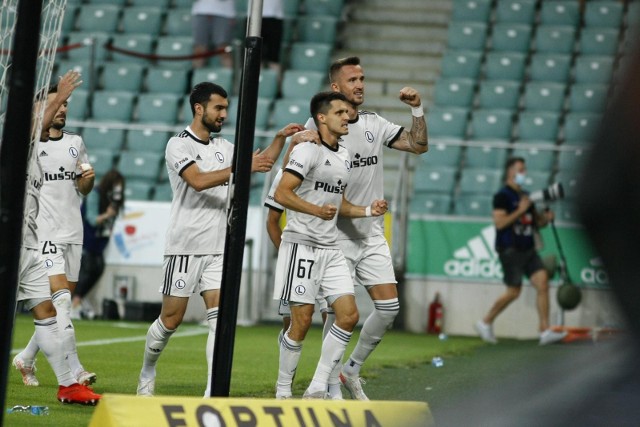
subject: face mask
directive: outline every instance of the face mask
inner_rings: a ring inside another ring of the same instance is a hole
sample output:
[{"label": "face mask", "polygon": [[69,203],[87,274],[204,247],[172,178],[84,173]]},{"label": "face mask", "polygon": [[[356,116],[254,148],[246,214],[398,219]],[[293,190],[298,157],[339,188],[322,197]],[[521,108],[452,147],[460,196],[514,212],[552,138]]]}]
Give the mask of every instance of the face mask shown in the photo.
[{"label": "face mask", "polygon": [[522,186],[525,184],[526,179],[526,175],[522,173],[516,173],[514,180],[517,185]]}]

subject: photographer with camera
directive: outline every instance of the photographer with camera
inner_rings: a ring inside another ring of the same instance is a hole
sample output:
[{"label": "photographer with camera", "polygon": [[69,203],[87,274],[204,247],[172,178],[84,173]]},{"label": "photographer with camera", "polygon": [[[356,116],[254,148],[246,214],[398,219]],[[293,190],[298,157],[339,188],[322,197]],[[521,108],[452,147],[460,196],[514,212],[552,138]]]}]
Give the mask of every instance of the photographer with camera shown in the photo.
[{"label": "photographer with camera", "polygon": [[554,218],[552,210],[537,211],[534,204],[538,197],[531,197],[522,187],[526,180],[526,167],[524,158],[514,157],[507,161],[505,169],[506,185],[493,196],[493,219],[496,229],[496,239],[495,246],[502,266],[506,290],[497,300],[484,318],[476,322],[475,329],[483,340],[493,344],[497,343],[492,326],[494,320],[510,303],[520,296],[522,284],[522,279],[525,274],[537,291],[537,307],[539,319],[540,345],[546,345],[563,339],[566,333],[552,331],[549,327],[549,277],[536,250],[535,235],[539,229],[547,225]]},{"label": "photographer with camera", "polygon": [[83,247],[78,283],[74,293],[71,314],[73,318],[78,319],[83,315],[91,319],[93,310],[83,299],[98,281],[105,269],[104,253],[110,238],[112,229],[116,218],[123,206],[125,201],[124,191],[125,187],[125,180],[122,174],[113,168],[101,179],[99,183],[85,199],[81,209],[84,232]]}]

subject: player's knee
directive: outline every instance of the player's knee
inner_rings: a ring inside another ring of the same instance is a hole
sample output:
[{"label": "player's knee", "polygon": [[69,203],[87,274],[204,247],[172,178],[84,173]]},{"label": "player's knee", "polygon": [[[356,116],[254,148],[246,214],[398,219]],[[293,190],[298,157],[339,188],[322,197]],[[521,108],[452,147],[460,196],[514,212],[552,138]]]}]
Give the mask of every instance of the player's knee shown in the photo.
[{"label": "player's knee", "polygon": [[349,310],[341,313],[340,314],[336,313],[336,319],[334,323],[339,327],[344,330],[348,331],[352,331],[358,323],[359,319],[359,313],[356,307],[354,306],[353,310]]},{"label": "player's knee", "polygon": [[182,321],[182,317],[178,316],[163,316],[161,315],[160,319],[165,328],[169,330],[173,330],[177,329],[180,325]]},{"label": "player's knee", "polygon": [[519,286],[509,286],[511,287],[507,287],[507,295],[511,301],[515,300],[516,299],[520,296],[521,291],[521,287]]}]

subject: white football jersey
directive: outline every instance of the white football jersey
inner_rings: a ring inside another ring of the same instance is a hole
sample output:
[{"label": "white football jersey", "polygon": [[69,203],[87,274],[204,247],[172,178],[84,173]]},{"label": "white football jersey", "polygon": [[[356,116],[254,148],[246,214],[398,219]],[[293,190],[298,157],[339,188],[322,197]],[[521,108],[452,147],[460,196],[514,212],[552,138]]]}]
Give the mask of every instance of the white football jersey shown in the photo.
[{"label": "white football jersey", "polygon": [[40,196],[40,210],[37,220],[39,241],[51,241],[60,243],[83,244],[83,226],[80,208],[83,196],[78,190],[76,181],[82,174],[80,164],[89,162],[85,146],[82,139],[79,135],[65,131],[64,130],[62,136],[56,139],[52,138],[45,142],[39,142],[37,146],[37,153],[43,172],[43,184]]},{"label": "white football jersey", "polygon": [[38,250],[40,249],[37,227],[37,220],[39,209],[39,201],[41,188],[43,183],[42,170],[37,153],[37,145],[31,151],[31,155],[29,159],[27,174],[27,183],[25,192],[23,234],[23,247]]},{"label": "white football jersey", "polygon": [[229,184],[222,185],[197,192],[180,176],[184,169],[194,163],[203,172],[215,171],[231,167],[234,148],[232,143],[222,138],[212,138],[207,141],[199,140],[188,126],[184,131],[169,139],[165,153],[166,165],[173,194],[168,230],[166,234],[165,255],[214,255],[223,253],[226,235],[227,212],[226,205]]},{"label": "white football jersey", "polygon": [[283,170],[280,168],[274,178],[267,196],[264,202],[264,206],[277,211],[282,212],[286,209],[275,200],[275,191],[280,182],[281,178],[283,174]]},{"label": "white football jersey", "polygon": [[[369,206],[375,200],[384,199],[383,166],[383,146],[390,147],[400,135],[404,128],[387,120],[375,113],[364,111],[359,111],[357,120],[348,124],[349,133],[343,136],[341,143],[350,152],[351,168],[350,182],[345,192],[345,198],[354,205]],[[377,217],[357,218],[338,217],[338,232],[338,240],[359,239],[384,234],[384,216]],[[304,126],[309,129],[317,129],[310,118]]]},{"label": "white football jersey", "polygon": [[[297,145],[292,151],[288,163],[285,167],[285,173],[292,173],[301,178],[302,182],[295,192],[300,198],[316,205],[332,204],[339,209],[342,202],[342,195],[346,188],[351,170],[348,151],[341,145],[334,149],[325,144],[320,145],[310,142],[306,142]],[[287,210],[287,223],[283,231],[282,240],[294,243],[299,243],[310,246],[324,248],[336,247],[338,234],[336,226],[338,214],[330,221],[324,220],[315,216],[298,212],[291,210]]]}]

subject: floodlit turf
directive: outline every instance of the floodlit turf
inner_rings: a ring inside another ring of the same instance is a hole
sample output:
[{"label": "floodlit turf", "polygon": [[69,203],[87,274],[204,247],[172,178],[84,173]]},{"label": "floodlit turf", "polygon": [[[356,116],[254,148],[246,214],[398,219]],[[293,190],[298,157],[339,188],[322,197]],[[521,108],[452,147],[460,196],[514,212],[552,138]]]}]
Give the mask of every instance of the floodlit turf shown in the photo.
[{"label": "floodlit turf", "polygon": [[[80,359],[86,369],[97,373],[98,380],[94,387],[95,392],[135,394],[139,371],[141,366],[147,323],[92,321],[75,321]],[[231,396],[273,398],[278,364],[277,335],[280,329],[275,325],[250,327],[238,327],[231,383]],[[206,383],[206,364],[204,352],[208,328],[198,325],[185,323],[172,338],[161,357],[157,369],[156,395],[202,396]],[[94,408],[77,405],[61,405],[56,399],[57,387],[55,377],[44,357],[39,354],[37,364],[40,387],[25,387],[18,372],[10,366],[6,406],[23,405],[47,405],[50,411],[49,416],[33,416],[26,414],[5,414],[5,426],[79,426],[88,424]],[[410,378],[413,367],[422,365],[436,355],[449,358],[455,355],[469,354],[474,348],[483,345],[477,338],[451,338],[441,342],[437,337],[390,331],[363,370],[364,377],[376,383],[387,367],[405,368]],[[315,327],[309,333],[305,342],[294,386],[294,395],[300,397],[311,379],[319,356],[321,330]],[[13,349],[23,348],[33,332],[32,318],[20,314],[16,320]],[[404,384],[400,383],[395,387],[372,390],[370,397],[377,400],[408,400],[411,396],[399,395]],[[356,333],[346,354],[349,354],[358,337]],[[411,400],[425,400],[425,395],[417,395]]]}]

